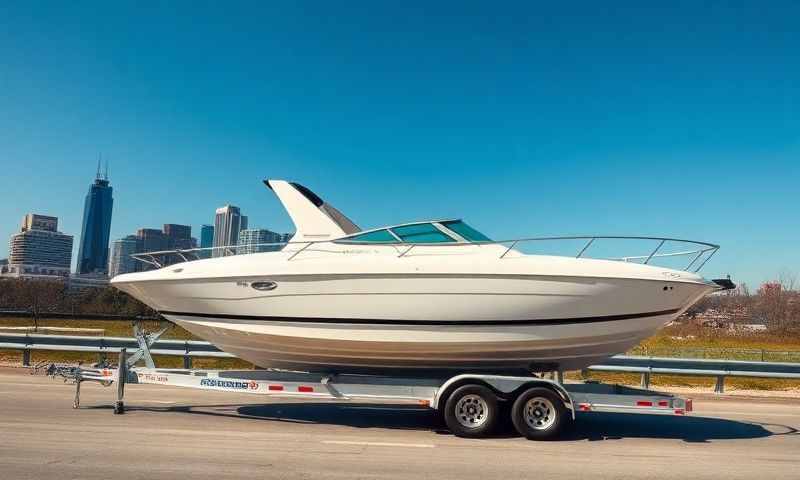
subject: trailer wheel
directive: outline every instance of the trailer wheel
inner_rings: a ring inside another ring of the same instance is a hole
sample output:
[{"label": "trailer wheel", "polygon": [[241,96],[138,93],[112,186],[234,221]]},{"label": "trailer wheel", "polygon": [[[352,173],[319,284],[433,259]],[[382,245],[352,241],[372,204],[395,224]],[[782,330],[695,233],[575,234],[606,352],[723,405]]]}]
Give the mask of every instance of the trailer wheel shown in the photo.
[{"label": "trailer wheel", "polygon": [[567,410],[564,406],[562,399],[554,392],[548,388],[534,387],[521,393],[514,403],[511,413],[512,421],[517,431],[528,439],[537,440],[545,440],[557,437],[567,422]]},{"label": "trailer wheel", "polygon": [[494,430],[498,419],[498,401],[493,391],[483,385],[470,384],[459,387],[449,396],[445,405],[444,417],[446,425],[453,434],[460,437],[476,438],[485,436]]}]

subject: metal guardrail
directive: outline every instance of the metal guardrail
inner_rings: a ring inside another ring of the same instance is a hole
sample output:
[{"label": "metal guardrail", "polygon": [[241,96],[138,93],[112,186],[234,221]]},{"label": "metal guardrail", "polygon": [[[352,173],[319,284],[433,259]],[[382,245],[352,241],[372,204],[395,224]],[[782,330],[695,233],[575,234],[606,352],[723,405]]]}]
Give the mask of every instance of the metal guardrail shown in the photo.
[{"label": "metal guardrail", "polygon": [[678,358],[707,359],[753,361],[768,362],[800,362],[800,351],[728,347],[638,347],[630,350],[629,355],[636,356],[644,356]]},{"label": "metal guardrail", "polygon": [[[608,359],[603,364],[590,366],[586,370],[605,372],[636,373],[641,374],[641,384],[643,388],[649,388],[650,376],[654,374],[717,377],[715,392],[724,393],[724,382],[727,377],[800,379],[800,363],[746,361],[711,359],[678,358],[619,355]],[[23,364],[29,367],[31,350],[87,352],[103,354],[118,353],[124,348],[129,351],[138,350],[139,344],[135,338],[50,335],[36,334],[16,334],[0,333],[0,349],[22,350],[23,354]],[[212,344],[204,341],[184,340],[156,340],[149,349],[152,355],[183,356],[184,368],[191,368],[192,357],[237,358],[231,354],[222,351]]]},{"label": "metal guardrail", "polygon": [[[124,348],[131,352],[140,348],[136,338],[124,337],[69,336],[61,335],[27,334],[16,334],[0,333],[0,349],[22,350],[23,354],[23,365],[30,366],[30,353],[34,350],[82,352],[105,354],[112,353],[118,353]],[[191,359],[195,357],[236,358],[231,354],[221,351],[213,345],[205,341],[183,340],[157,340],[150,349],[150,353],[154,355],[179,356],[183,357],[184,368],[191,368]]]},{"label": "metal guardrail", "polygon": [[724,382],[727,377],[740,377],[761,378],[800,379],[800,363],[768,362],[755,362],[732,360],[629,356],[620,355],[607,359],[604,364],[590,366],[587,370],[609,372],[632,373],[641,373],[641,386],[648,389],[650,381],[650,375],[655,374],[686,376],[709,376],[716,377],[715,393],[724,393]]}]

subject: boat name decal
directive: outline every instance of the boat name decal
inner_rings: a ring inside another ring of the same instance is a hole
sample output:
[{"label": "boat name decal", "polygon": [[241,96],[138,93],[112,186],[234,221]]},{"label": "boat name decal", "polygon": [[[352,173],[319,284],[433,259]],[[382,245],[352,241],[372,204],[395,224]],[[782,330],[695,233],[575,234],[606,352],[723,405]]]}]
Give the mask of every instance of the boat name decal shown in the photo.
[{"label": "boat name decal", "polygon": [[139,373],[137,372],[138,379],[143,382],[162,383],[168,383],[168,375],[164,374]]},{"label": "boat name decal", "polygon": [[218,388],[226,388],[244,390],[254,390],[258,389],[259,385],[255,380],[248,381],[239,381],[210,378],[205,378],[201,380],[200,385],[202,386]]}]

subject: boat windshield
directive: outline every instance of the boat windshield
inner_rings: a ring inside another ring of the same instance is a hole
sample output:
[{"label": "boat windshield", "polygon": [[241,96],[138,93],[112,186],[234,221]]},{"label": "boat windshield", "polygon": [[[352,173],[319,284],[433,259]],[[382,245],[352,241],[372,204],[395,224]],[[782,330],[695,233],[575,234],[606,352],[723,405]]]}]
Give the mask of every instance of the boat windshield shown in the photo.
[{"label": "boat windshield", "polygon": [[416,224],[392,227],[391,230],[406,243],[438,243],[455,242],[456,240],[443,232],[431,223],[424,223],[420,224]]},{"label": "boat windshield", "polygon": [[491,242],[488,237],[460,220],[432,222],[425,222],[395,226],[362,233],[337,240],[341,242],[390,244],[403,243],[452,243],[461,241],[460,237],[469,242]]},{"label": "boat windshield", "polygon": [[489,242],[492,240],[482,233],[476,230],[461,220],[457,220],[453,221],[448,221],[442,222],[442,225],[456,233],[468,241],[473,242]]},{"label": "boat windshield", "polygon": [[397,238],[386,229],[368,232],[346,238],[342,241],[352,242],[375,243],[398,243]]}]

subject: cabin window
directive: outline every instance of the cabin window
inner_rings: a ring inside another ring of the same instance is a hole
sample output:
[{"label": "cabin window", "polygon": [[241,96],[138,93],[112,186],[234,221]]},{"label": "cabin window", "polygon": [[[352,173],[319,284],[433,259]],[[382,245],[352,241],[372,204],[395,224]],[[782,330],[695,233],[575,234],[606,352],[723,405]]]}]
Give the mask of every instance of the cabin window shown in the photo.
[{"label": "cabin window", "polygon": [[437,243],[454,242],[455,240],[438,229],[433,225],[429,223],[418,224],[395,227],[390,229],[406,243]]},{"label": "cabin window", "polygon": [[465,239],[472,242],[491,242],[490,238],[460,220],[452,221],[442,222],[442,225],[458,234]]},{"label": "cabin window", "polygon": [[384,229],[353,236],[342,240],[342,241],[353,242],[385,243],[397,243],[397,240],[391,233]]}]

